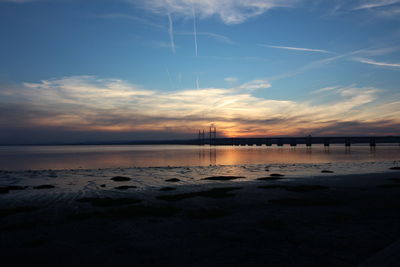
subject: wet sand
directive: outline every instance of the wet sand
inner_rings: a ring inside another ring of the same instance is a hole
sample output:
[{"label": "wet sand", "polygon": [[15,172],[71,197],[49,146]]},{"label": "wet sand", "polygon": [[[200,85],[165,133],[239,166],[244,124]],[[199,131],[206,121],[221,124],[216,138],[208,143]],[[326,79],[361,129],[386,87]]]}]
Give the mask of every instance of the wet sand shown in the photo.
[{"label": "wet sand", "polygon": [[[292,179],[288,176],[271,176],[271,172],[245,179],[229,174],[203,177],[205,184],[186,184],[181,181],[165,181],[153,187],[142,187],[130,177],[124,175],[104,177],[105,184],[98,183],[93,190],[67,190],[68,186],[57,183],[60,174],[56,172],[47,180],[29,184],[26,179],[16,185],[15,174],[2,173],[3,177],[9,176],[14,183],[0,186],[0,219],[2,263],[50,264],[54,266],[85,266],[89,265],[108,266],[120,265],[139,266],[350,266],[379,261],[382,267],[386,263],[379,256],[400,238],[400,171],[355,175],[339,175],[322,173],[318,176]],[[93,186],[87,180],[87,184],[77,183],[70,188]]]}]

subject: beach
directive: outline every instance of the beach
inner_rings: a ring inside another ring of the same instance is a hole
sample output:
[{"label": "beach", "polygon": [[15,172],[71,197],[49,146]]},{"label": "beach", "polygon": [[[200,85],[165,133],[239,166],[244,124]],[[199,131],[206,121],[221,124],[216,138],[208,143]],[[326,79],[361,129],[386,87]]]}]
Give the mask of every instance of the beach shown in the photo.
[{"label": "beach", "polygon": [[[354,174],[336,173],[333,166],[324,165],[315,167],[315,174],[302,177],[274,166],[257,164],[239,166],[179,167],[79,170],[1,171],[0,217],[2,261],[12,265],[23,263],[62,266],[112,265],[145,266],[353,266],[380,262],[380,266],[390,266],[390,260],[396,256],[385,257],[387,265],[379,255],[400,238],[400,171],[385,165],[386,170],[382,172]],[[135,179],[134,174],[152,172],[154,180]]]}]

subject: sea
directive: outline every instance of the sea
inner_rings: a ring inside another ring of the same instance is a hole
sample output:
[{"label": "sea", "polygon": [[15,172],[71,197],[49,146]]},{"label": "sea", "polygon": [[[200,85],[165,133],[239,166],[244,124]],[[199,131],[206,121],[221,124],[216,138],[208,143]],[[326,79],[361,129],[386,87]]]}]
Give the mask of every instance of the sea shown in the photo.
[{"label": "sea", "polygon": [[52,146],[0,146],[0,170],[16,171],[29,170],[55,170],[78,169],[119,168],[146,167],[178,167],[201,166],[227,166],[263,164],[268,165],[290,165],[331,164],[335,165],[344,163],[356,165],[363,163],[369,163],[373,164],[380,163],[396,164],[400,159],[400,146],[395,144],[372,147],[365,145],[355,145],[348,147],[341,145],[332,145],[328,148],[321,145],[315,145],[311,147],[301,146],[294,147],[286,146],[281,147],[275,146],[216,146],[176,145],[74,145]]},{"label": "sea", "polygon": [[[173,189],[175,193],[207,187],[226,186],[231,183],[262,183],[263,179],[277,176],[284,177],[281,183],[313,179],[333,179],[338,176],[346,175],[397,172],[392,168],[400,165],[400,145],[392,145],[383,145],[371,148],[367,145],[355,145],[348,147],[341,145],[332,145],[328,147],[317,145],[311,147],[301,146],[294,147],[286,146],[202,146],[180,145],[138,145],[42,146],[0,146],[0,188],[19,187],[25,190],[12,190],[0,196],[1,203],[5,205],[21,205],[27,201],[37,201],[44,204],[65,203],[72,203],[75,198],[98,196],[119,197],[131,194],[140,195],[142,199],[150,198],[164,188]],[[129,178],[124,182],[116,182],[112,179],[117,176]],[[210,177],[218,177],[229,178],[229,181],[224,180],[207,179]],[[49,188],[40,191],[36,188]]]}]

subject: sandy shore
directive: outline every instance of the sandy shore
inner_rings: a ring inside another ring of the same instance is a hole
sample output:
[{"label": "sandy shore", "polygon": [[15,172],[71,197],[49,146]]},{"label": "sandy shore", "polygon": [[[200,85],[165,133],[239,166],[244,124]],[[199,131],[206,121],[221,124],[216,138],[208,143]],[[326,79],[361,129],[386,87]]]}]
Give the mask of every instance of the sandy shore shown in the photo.
[{"label": "sandy shore", "polygon": [[400,238],[400,171],[357,175],[334,175],[292,179],[286,176],[267,175],[261,179],[241,181],[241,177],[223,175],[208,177],[208,184],[180,184],[173,181],[166,182],[167,186],[141,189],[120,177],[110,181],[120,188],[116,190],[93,190],[82,195],[79,190],[57,191],[51,184],[31,185],[2,185],[0,197],[0,219],[2,261],[16,264],[21,262],[47,264],[55,266],[86,266],[90,265],[109,266],[121,265],[126,266],[340,266],[356,266],[363,263],[382,261],[376,256]]}]

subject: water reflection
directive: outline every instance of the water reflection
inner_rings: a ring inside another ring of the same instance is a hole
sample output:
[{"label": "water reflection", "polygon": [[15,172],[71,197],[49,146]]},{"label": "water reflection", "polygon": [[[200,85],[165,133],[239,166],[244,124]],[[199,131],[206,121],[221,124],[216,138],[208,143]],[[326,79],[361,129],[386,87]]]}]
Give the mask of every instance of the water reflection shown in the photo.
[{"label": "water reflection", "polygon": [[69,146],[47,147],[0,147],[0,169],[5,170],[48,169],[104,168],[123,167],[168,166],[192,166],[258,164],[283,163],[316,163],[339,162],[392,161],[400,159],[400,146],[383,146],[379,147],[359,146],[348,147],[331,145],[330,147],[318,146],[277,147],[239,146],[219,146],[215,147],[205,146],[181,146],[165,145],[163,146]]},{"label": "water reflection", "polygon": [[216,147],[210,147],[209,152],[210,162],[210,166],[216,166],[217,164],[217,151]]}]

